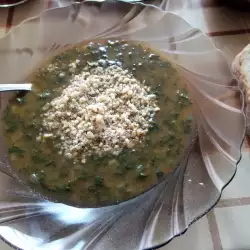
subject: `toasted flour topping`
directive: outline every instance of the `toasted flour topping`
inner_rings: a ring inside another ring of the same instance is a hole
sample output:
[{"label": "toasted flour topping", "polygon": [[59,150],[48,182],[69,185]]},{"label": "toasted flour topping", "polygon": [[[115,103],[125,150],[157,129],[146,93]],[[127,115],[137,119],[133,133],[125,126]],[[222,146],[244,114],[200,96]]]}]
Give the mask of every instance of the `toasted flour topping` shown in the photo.
[{"label": "toasted flour topping", "polygon": [[94,155],[102,156],[107,153],[115,155],[119,154],[123,148],[133,148],[137,143],[141,142],[144,136],[152,125],[154,115],[159,109],[155,95],[151,93],[151,89],[138,81],[126,70],[117,66],[110,66],[106,68],[97,67],[84,71],[79,75],[75,75],[71,80],[68,86],[62,91],[61,95],[44,106],[43,123],[45,133],[39,135],[38,139],[53,138],[59,138],[59,142],[56,146],[60,149],[59,153],[70,159],[74,159],[75,162],[80,162],[85,163],[87,156]]}]

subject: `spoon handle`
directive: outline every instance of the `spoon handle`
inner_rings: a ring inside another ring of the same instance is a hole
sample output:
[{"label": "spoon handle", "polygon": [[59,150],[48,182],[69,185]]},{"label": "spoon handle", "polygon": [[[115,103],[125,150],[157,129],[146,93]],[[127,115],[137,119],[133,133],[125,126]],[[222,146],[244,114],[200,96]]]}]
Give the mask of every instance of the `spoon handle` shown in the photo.
[{"label": "spoon handle", "polygon": [[0,84],[0,92],[10,91],[14,91],[23,90],[31,91],[32,87],[32,84],[30,83],[21,83],[17,84]]}]

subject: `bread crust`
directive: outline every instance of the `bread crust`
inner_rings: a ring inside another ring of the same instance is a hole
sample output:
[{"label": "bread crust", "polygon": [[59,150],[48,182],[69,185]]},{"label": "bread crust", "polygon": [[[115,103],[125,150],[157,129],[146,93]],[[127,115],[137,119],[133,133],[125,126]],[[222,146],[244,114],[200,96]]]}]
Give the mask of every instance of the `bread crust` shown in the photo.
[{"label": "bread crust", "polygon": [[232,64],[232,72],[235,78],[236,78],[240,85],[245,91],[247,102],[250,103],[250,44],[244,48],[235,58]]},{"label": "bread crust", "polygon": [[232,73],[237,81],[238,81],[240,88],[244,91],[245,97],[245,110],[247,127],[246,132],[247,135],[250,136],[250,44],[244,48],[235,58],[232,64]]}]

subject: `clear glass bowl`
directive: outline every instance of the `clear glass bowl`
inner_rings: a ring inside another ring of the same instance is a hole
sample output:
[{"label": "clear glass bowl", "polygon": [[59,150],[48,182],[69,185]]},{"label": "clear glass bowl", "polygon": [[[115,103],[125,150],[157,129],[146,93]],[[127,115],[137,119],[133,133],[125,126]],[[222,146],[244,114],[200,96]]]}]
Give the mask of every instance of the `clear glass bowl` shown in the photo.
[{"label": "clear glass bowl", "polygon": [[[31,18],[12,30],[7,36],[0,40],[0,83],[19,82],[44,59],[63,46],[97,38],[113,38],[145,42],[155,49],[160,50],[176,65],[180,74],[187,79],[190,94],[194,104],[194,112],[197,125],[197,136],[193,141],[190,153],[179,167],[161,183],[139,197],[118,205],[99,208],[77,208],[46,200],[19,183],[6,162],[6,155],[2,139],[1,144],[0,166],[1,170],[0,179],[1,190],[0,195],[0,235],[10,244],[21,249],[67,250],[72,249],[119,249],[123,250],[155,248],[164,245],[176,236],[181,234],[196,220],[208,212],[219,200],[222,190],[234,176],[241,154],[240,150],[245,130],[245,117],[243,113],[243,100],[241,91],[233,80],[229,66],[220,51],[216,49],[209,38],[198,30],[193,28],[179,16],[149,5],[107,2],[101,3],[88,2],[45,11],[39,17]],[[6,105],[9,95],[1,93],[1,111]]]}]

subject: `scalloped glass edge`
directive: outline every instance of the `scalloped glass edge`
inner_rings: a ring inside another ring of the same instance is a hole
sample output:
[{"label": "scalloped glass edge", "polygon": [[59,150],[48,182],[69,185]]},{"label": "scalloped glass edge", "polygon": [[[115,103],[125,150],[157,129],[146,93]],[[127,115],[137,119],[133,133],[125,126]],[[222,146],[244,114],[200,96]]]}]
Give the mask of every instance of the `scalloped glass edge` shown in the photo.
[{"label": "scalloped glass edge", "polygon": [[[22,238],[25,247],[34,238],[40,239],[35,243],[38,249],[76,249],[109,249],[146,249],[163,246],[177,236],[184,233],[192,223],[204,215],[215,206],[220,198],[222,190],[232,179],[236,172],[236,166],[241,156],[240,150],[245,132],[245,117],[243,111],[243,99],[239,105],[234,94],[241,92],[238,86],[230,85],[232,78],[229,67],[221,52],[214,46],[209,38],[200,31],[193,28],[180,17],[174,14],[146,4],[120,3],[92,3],[73,4],[66,7],[47,10],[41,13],[38,17],[30,18],[11,30],[5,37],[0,40],[0,47],[10,47],[14,54],[15,60],[8,55],[0,55],[0,76],[4,82],[16,81],[21,77],[23,68],[28,69],[36,64],[40,57],[48,56],[48,50],[43,50],[40,56],[35,53],[35,62],[28,62],[29,56],[25,55],[25,50],[36,52],[33,46],[13,37],[18,36],[28,37],[30,28],[24,26],[35,24],[42,28],[42,19],[46,23],[48,17],[52,18],[49,27],[42,36],[38,36],[45,44],[52,35],[68,44],[64,39],[70,40],[78,24],[88,23],[88,30],[84,29],[88,38],[100,36],[109,38],[114,37],[130,38],[141,41],[146,41],[155,47],[164,50],[171,61],[177,64],[180,71],[190,84],[190,91],[194,102],[199,138],[194,140],[192,151],[183,165],[176,169],[170,177],[153,189],[134,199],[116,206],[93,209],[81,209],[46,201],[23,187],[12,178],[1,174],[1,184],[8,188],[1,196],[1,222],[0,233],[4,239],[14,239],[18,235]],[[119,20],[119,22],[103,30],[105,25],[110,25],[110,20]],[[57,20],[61,13],[65,16],[63,25]],[[2,162],[1,167],[3,172],[12,175]],[[12,75],[6,74],[9,68],[18,69]],[[126,13],[116,6],[122,5],[129,11]],[[114,10],[122,12],[122,16],[114,15]],[[46,46],[50,49],[55,44],[51,41]],[[100,26],[99,31],[95,28],[98,18]],[[70,228],[69,234],[65,233],[60,231]],[[12,244],[16,247],[20,247],[20,241]],[[155,2],[160,6],[164,6],[163,2]],[[58,34],[52,33],[56,26]],[[224,128],[227,124],[231,124],[231,128]],[[68,30],[67,37],[62,33]],[[166,27],[166,23],[171,24],[170,28]],[[95,8],[97,4],[103,8]],[[19,54],[17,59],[17,48]],[[45,40],[41,39],[47,36]]]}]

